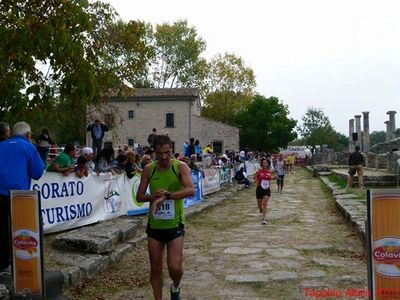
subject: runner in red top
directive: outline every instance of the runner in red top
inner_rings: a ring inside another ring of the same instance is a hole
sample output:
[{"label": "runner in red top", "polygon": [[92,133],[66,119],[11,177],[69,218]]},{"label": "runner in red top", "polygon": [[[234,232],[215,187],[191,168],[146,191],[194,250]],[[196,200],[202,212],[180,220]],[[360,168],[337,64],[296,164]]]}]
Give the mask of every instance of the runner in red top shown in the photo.
[{"label": "runner in red top", "polygon": [[271,176],[270,169],[270,161],[264,158],[260,162],[261,168],[256,172],[254,176],[254,180],[257,180],[257,187],[256,192],[257,204],[259,209],[263,216],[262,223],[264,226],[266,223],[266,217],[268,201],[270,197],[271,193],[270,186],[270,181],[276,177]]}]

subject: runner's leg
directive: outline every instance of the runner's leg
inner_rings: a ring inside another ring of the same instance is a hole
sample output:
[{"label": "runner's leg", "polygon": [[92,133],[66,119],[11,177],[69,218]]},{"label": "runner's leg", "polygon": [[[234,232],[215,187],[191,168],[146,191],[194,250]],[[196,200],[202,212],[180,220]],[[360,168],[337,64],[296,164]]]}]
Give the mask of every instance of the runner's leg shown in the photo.
[{"label": "runner's leg", "polygon": [[262,205],[262,200],[264,199],[260,198],[257,198],[257,205],[259,209],[259,210],[261,214],[263,210]]},{"label": "runner's leg", "polygon": [[152,238],[148,238],[148,248],[151,268],[150,281],[153,289],[154,299],[157,300],[162,300],[162,279],[163,259],[163,255],[165,244],[158,241]]},{"label": "runner's leg", "polygon": [[176,238],[168,243],[167,246],[167,262],[169,273],[175,287],[178,288],[183,275],[183,269],[182,265],[183,261],[183,236]]},{"label": "runner's leg", "polygon": [[267,195],[265,195],[262,199],[262,211],[263,219],[265,219],[267,211],[267,209],[268,201],[270,197]]}]

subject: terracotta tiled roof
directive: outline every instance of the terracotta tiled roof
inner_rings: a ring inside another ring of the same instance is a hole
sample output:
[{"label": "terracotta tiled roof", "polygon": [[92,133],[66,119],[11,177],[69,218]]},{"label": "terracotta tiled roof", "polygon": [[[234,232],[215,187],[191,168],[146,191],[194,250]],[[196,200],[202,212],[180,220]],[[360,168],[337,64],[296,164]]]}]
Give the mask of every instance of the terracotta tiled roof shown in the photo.
[{"label": "terracotta tiled roof", "polygon": [[[133,91],[133,93],[125,100],[130,101],[149,101],[172,100],[183,100],[181,99],[189,100],[193,100],[198,99],[199,95],[198,94],[198,90],[195,88],[138,88]],[[115,101],[121,100],[121,97],[111,97],[110,100]]]}]

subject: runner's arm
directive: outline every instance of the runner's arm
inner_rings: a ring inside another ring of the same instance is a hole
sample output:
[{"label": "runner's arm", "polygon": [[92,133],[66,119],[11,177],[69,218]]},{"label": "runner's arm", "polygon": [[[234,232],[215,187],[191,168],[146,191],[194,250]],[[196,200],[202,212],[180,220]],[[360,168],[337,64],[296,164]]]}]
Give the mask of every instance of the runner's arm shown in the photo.
[{"label": "runner's arm", "polygon": [[141,177],[141,178],[137,193],[137,201],[140,202],[152,202],[154,199],[152,195],[145,194],[149,183],[150,168],[150,164],[146,166],[145,167],[142,172]]}]

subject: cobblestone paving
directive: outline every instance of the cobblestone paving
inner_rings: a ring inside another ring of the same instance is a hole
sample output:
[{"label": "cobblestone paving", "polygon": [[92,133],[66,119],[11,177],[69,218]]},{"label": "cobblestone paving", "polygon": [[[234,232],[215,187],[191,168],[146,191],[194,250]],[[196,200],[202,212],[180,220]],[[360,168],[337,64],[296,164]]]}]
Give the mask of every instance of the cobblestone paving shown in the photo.
[{"label": "cobblestone paving", "polygon": [[[296,169],[294,174],[288,174],[285,178],[285,186],[282,194],[277,193],[274,186],[267,215],[267,225],[261,225],[261,217],[256,206],[255,187],[238,192],[234,198],[225,201],[216,207],[204,211],[188,220],[184,251],[185,261],[185,272],[182,284],[182,299],[315,299],[318,294],[321,299],[363,299],[348,292],[363,292],[367,285],[367,279],[365,252],[362,244],[335,209],[334,202],[324,190],[320,180],[312,177],[310,173],[303,169]],[[106,295],[104,299],[153,299],[148,282],[140,286]],[[110,273],[127,272],[123,270],[130,267],[130,276],[136,276],[132,271],[135,265],[132,259],[142,259],[136,266],[148,264],[145,246],[140,246],[134,258],[125,257]],[[165,271],[165,299],[169,299],[168,288],[170,282]],[[322,297],[324,289],[335,298]]]}]

